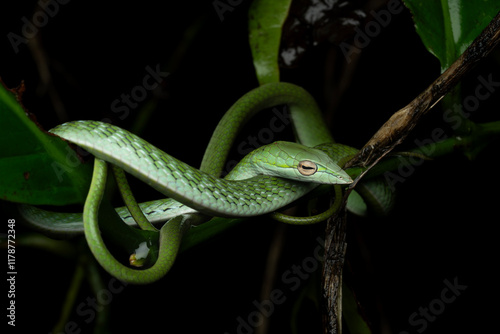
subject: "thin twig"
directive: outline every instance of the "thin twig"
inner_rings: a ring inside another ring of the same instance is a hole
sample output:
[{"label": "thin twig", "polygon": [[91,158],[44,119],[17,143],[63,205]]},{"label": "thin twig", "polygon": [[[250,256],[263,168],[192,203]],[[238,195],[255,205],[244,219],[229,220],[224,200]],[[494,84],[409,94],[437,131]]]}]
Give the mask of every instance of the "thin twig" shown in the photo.
[{"label": "thin twig", "polygon": [[[273,240],[269,248],[263,280],[260,296],[260,300],[268,300],[274,287],[277,275],[278,263],[282,253],[284,244],[286,227],[286,224],[277,224]],[[263,321],[259,326],[255,328],[255,334],[267,334],[269,331],[270,317],[263,317]]]},{"label": "thin twig", "polygon": [[68,116],[65,107],[55,86],[52,77],[49,64],[49,60],[45,51],[42,45],[40,34],[38,34],[31,39],[28,45],[36,65],[40,76],[40,85],[38,89],[41,95],[48,94],[55,112],[60,121],[68,121]]}]

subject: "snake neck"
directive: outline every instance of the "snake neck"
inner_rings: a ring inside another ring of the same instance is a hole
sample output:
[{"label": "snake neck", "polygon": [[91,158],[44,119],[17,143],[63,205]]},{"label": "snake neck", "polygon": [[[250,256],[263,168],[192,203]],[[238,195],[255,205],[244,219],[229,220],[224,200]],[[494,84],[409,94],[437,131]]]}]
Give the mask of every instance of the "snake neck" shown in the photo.
[{"label": "snake neck", "polygon": [[262,175],[262,173],[257,166],[253,164],[255,158],[255,154],[256,150],[254,150],[243,158],[225,177],[226,180],[240,180],[249,179],[258,175]]}]

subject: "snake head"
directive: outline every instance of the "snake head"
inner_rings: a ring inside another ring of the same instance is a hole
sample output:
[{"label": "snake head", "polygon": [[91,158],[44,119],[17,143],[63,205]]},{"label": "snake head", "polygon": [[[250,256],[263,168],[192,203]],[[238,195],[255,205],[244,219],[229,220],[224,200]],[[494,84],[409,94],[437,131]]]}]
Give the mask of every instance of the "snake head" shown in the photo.
[{"label": "snake head", "polygon": [[304,146],[298,143],[278,141],[260,148],[261,151],[253,156],[254,163],[257,164],[262,174],[287,178],[300,181],[324,184],[349,184],[353,182],[350,176],[341,168],[324,152],[320,150]]}]

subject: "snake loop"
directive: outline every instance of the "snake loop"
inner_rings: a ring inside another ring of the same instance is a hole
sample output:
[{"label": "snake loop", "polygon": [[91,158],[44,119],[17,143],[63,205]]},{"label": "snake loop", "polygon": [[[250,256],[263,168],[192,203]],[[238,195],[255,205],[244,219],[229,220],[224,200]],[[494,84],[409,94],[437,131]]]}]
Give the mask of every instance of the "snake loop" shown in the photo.
[{"label": "snake loop", "polygon": [[[308,224],[317,222],[338,210],[341,196],[341,186],[352,183],[351,177],[340,167],[348,156],[356,152],[353,148],[335,143],[323,121],[316,101],[303,89],[290,83],[274,83],[264,85],[251,91],[238,100],[222,118],[211,139],[199,170],[178,160],[128,131],[106,123],[91,121],[79,121],[66,123],[56,127],[51,132],[85,149],[95,156],[94,174],[83,212],[83,229],[89,245],[96,258],[107,271],[121,280],[139,284],[149,283],[160,278],[168,271],[176,257],[183,234],[193,222],[199,223],[199,213],[212,216],[233,217],[247,217],[271,213],[274,218],[292,224]],[[116,261],[106,248],[99,231],[97,214],[107,174],[107,162],[112,164],[127,207],[115,209],[127,224],[133,224],[135,219],[140,227],[148,231],[157,231],[151,223],[168,220],[159,230],[160,248],[158,259],[152,267],[144,270],[131,269]],[[219,178],[230,148],[237,134],[247,120],[260,110],[285,103],[289,106],[295,133],[300,144],[288,142],[276,142],[251,152],[223,179]],[[333,206],[323,214],[311,217],[290,217],[273,212],[293,202],[316,188],[320,184],[335,185],[336,198]],[[61,229],[65,233],[82,229],[81,222],[74,222],[79,216],[71,216],[69,224],[62,220],[46,222],[54,216],[50,213],[24,206],[25,216],[36,226],[55,231]],[[131,193],[122,170],[126,171],[169,197],[163,200],[137,204]]]},{"label": "snake loop", "polygon": [[144,270],[137,270],[126,266],[117,261],[109,252],[105,245],[99,230],[98,219],[99,206],[103,196],[106,183],[107,173],[107,162],[96,158],[94,162],[94,168],[92,180],[87,199],[84,206],[83,216],[85,235],[88,244],[97,261],[112,275],[126,282],[136,284],[147,284],[155,281],[162,277],[168,272],[176,258],[183,232],[190,227],[190,215],[175,217],[164,224],[159,233],[159,254],[158,259],[152,267]]}]

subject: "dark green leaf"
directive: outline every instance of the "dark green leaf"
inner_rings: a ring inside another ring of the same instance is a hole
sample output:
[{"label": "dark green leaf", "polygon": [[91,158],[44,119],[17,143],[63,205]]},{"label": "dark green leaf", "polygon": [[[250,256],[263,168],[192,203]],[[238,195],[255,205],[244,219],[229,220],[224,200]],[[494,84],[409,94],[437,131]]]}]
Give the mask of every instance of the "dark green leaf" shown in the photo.
[{"label": "dark green leaf", "polygon": [[183,238],[180,251],[182,252],[187,250],[193,247],[201,244],[230,229],[240,225],[248,219],[242,218],[228,218],[214,217],[209,221],[195,227],[192,227]]},{"label": "dark green leaf", "polygon": [[278,61],[278,56],[281,38],[282,27],[288,14],[291,0],[268,1],[256,0],[252,4],[249,10],[249,41],[253,57],[253,61],[257,76],[260,85],[267,83],[280,81]]},{"label": "dark green leaf", "polygon": [[78,203],[83,203],[90,183],[91,169],[88,165],[82,164],[78,156],[63,140],[40,129],[28,115],[18,101],[19,97],[12,91],[0,84],[0,198],[8,201],[32,204],[39,204],[62,205]]},{"label": "dark green leaf", "polygon": [[496,0],[482,0],[478,1],[456,0],[427,1],[425,0],[404,0],[405,5],[411,10],[416,29],[424,44],[428,50],[440,60],[442,73],[448,68],[465,50],[487,25],[498,12],[500,8],[500,2]]}]

